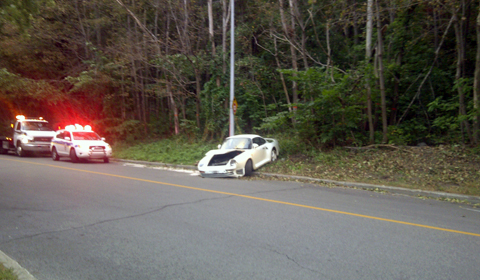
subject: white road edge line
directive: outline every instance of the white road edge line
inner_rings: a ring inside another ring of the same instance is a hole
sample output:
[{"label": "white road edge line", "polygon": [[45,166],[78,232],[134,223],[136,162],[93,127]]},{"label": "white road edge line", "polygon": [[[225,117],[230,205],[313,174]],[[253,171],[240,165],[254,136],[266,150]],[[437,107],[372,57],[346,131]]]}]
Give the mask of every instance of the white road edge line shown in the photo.
[{"label": "white road edge line", "polygon": [[159,170],[164,170],[177,172],[190,174],[192,176],[200,176],[200,173],[196,170],[182,169],[166,167],[148,167],[147,165],[141,164],[128,163],[124,163],[123,166],[135,167],[140,168],[149,168]]}]

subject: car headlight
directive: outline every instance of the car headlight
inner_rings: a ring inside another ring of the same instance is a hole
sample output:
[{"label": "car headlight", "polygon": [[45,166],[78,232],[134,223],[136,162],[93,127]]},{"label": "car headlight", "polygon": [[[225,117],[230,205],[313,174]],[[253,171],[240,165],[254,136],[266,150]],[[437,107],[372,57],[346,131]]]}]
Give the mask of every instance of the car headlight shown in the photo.
[{"label": "car headlight", "polygon": [[231,159],[229,163],[230,166],[236,166],[237,162],[235,161],[237,160]]}]

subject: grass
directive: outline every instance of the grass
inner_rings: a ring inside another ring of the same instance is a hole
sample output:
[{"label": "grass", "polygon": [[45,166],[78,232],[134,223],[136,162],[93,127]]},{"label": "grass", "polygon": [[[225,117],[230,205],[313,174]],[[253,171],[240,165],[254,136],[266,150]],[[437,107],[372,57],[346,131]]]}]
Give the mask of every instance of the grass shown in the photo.
[{"label": "grass", "polygon": [[176,138],[172,139],[167,139],[155,142],[141,143],[134,145],[130,145],[123,143],[118,143],[113,146],[114,153],[114,157],[124,159],[139,160],[144,161],[157,162],[186,165],[194,165],[204,156],[206,152],[212,149],[215,149],[217,145],[211,143],[207,144],[195,142],[190,142],[183,138]]},{"label": "grass", "polygon": [[[290,139],[285,140],[279,139],[281,152],[278,161],[264,166],[259,171],[263,172],[303,176],[324,179],[384,185],[433,191],[440,191],[459,194],[480,196],[480,154],[474,149],[451,145],[444,145],[433,147],[410,147],[404,146],[382,145],[366,148],[338,148],[327,151],[317,150],[307,146],[297,145]],[[219,143],[203,143],[199,141],[188,141],[182,138],[175,138],[146,143],[138,143],[134,145],[118,144],[114,146],[114,157],[124,159],[140,160],[175,164],[194,165],[201,159],[208,150],[216,148]]]},{"label": "grass", "polygon": [[0,280],[18,280],[18,277],[14,274],[13,269],[9,268],[7,268],[2,264],[0,262]]}]

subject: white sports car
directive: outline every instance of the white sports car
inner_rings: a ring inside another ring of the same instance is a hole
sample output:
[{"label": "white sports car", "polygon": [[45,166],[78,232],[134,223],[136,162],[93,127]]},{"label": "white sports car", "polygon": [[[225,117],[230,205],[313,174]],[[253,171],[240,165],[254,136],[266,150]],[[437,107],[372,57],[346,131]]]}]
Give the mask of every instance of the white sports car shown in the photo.
[{"label": "white sports car", "polygon": [[252,171],[257,169],[267,163],[275,161],[279,153],[279,145],[277,140],[270,138],[264,138],[260,136],[251,134],[246,134],[242,135],[237,135],[226,138],[222,145],[219,145],[218,149],[207,152],[205,156],[198,164],[198,169],[202,177],[239,177],[251,175]]}]

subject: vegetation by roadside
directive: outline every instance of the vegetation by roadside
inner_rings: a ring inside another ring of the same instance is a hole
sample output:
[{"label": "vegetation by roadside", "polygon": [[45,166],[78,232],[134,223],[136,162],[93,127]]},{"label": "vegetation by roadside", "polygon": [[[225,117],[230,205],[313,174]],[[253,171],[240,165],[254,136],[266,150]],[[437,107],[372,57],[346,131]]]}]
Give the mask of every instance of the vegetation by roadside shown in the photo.
[{"label": "vegetation by roadside", "polygon": [[[294,139],[279,139],[281,152],[278,161],[260,168],[264,172],[303,176],[315,178],[363,183],[368,183],[416,189],[480,196],[480,151],[456,145],[425,146],[417,147],[386,145],[375,145],[361,148],[351,147],[345,147],[324,151],[300,144]],[[209,149],[215,149],[219,143],[208,143],[192,141],[188,141],[184,138],[173,138],[147,143],[138,143],[134,145],[118,144],[114,145],[114,156],[118,158],[188,165],[195,165]]]},{"label": "vegetation by roadside", "polygon": [[18,277],[14,274],[13,269],[5,267],[4,265],[0,263],[0,280],[18,280]]}]

